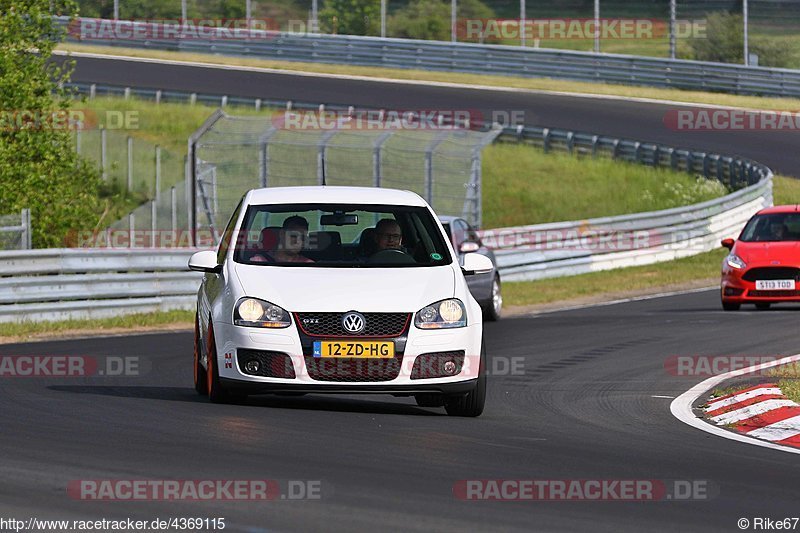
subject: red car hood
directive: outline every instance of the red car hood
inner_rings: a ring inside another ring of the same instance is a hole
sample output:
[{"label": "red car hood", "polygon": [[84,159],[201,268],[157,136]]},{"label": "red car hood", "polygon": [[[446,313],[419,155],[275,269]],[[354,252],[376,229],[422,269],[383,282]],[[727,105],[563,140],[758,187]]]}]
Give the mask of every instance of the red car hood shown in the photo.
[{"label": "red car hood", "polygon": [[791,265],[800,266],[800,241],[768,242],[749,242],[737,241],[733,251],[737,255],[750,267],[756,265]]}]

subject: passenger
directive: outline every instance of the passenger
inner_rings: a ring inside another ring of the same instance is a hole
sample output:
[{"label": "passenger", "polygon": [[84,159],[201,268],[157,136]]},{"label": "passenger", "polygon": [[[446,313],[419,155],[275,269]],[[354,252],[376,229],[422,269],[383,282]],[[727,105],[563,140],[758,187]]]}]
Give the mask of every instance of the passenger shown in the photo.
[{"label": "passenger", "polygon": [[309,225],[307,220],[303,217],[295,215],[287,218],[283,223],[282,227],[279,233],[278,246],[277,250],[266,252],[252,257],[250,261],[259,262],[265,262],[272,261],[282,263],[313,263],[314,261],[302,255],[301,252],[308,241],[308,231]]}]

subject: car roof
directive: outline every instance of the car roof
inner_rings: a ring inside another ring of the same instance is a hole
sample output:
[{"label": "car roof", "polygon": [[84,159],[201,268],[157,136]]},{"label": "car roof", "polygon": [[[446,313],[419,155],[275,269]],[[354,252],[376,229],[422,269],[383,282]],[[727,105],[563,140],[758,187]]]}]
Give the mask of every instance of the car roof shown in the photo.
[{"label": "car roof", "polygon": [[800,211],[800,205],[780,205],[778,206],[772,206],[761,210],[756,214],[770,214],[789,213],[796,212]]},{"label": "car roof", "polygon": [[416,193],[404,190],[374,187],[322,186],[299,186],[295,187],[272,187],[249,190],[246,200],[247,205],[276,204],[323,203],[362,204],[415,206],[427,206],[426,202]]}]

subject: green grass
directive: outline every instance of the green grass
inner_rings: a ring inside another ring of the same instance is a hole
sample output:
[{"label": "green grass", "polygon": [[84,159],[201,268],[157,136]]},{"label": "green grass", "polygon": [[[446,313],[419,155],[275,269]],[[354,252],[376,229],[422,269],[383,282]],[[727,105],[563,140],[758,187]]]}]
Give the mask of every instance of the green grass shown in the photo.
[{"label": "green grass", "polygon": [[726,194],[725,187],[717,181],[698,179],[688,174],[605,158],[576,157],[565,153],[547,153],[527,145],[507,143],[496,144],[487,148],[483,154],[483,219],[485,227],[490,228],[599,217],[672,208],[712,199]]},{"label": "green grass", "polygon": [[75,331],[88,330],[98,331],[107,330],[137,328],[146,328],[167,325],[183,324],[190,326],[194,319],[194,311],[175,310],[164,312],[134,314],[94,320],[72,320],[49,322],[36,322],[6,323],[0,324],[0,337],[19,338],[25,338],[47,333],[67,333]]},{"label": "green grass", "polygon": [[769,98],[753,96],[743,96],[708,92],[571,81],[545,78],[530,78],[403,69],[281,61],[220,55],[91,46],[69,43],[58,46],[59,50],[154,58],[182,61],[193,61],[225,65],[235,65],[343,75],[353,75],[417,81],[427,81],[564,92],[611,95],[730,106],[746,108],[793,111],[800,108],[800,98]]}]

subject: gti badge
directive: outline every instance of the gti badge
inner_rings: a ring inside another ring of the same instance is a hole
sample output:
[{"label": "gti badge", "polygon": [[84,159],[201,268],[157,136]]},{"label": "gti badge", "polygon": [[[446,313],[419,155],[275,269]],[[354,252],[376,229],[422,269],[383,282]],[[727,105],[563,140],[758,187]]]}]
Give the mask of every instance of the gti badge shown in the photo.
[{"label": "gti badge", "polygon": [[362,314],[352,311],[345,314],[342,319],[342,325],[345,330],[350,333],[355,334],[359,333],[364,330],[366,323],[365,318]]}]

